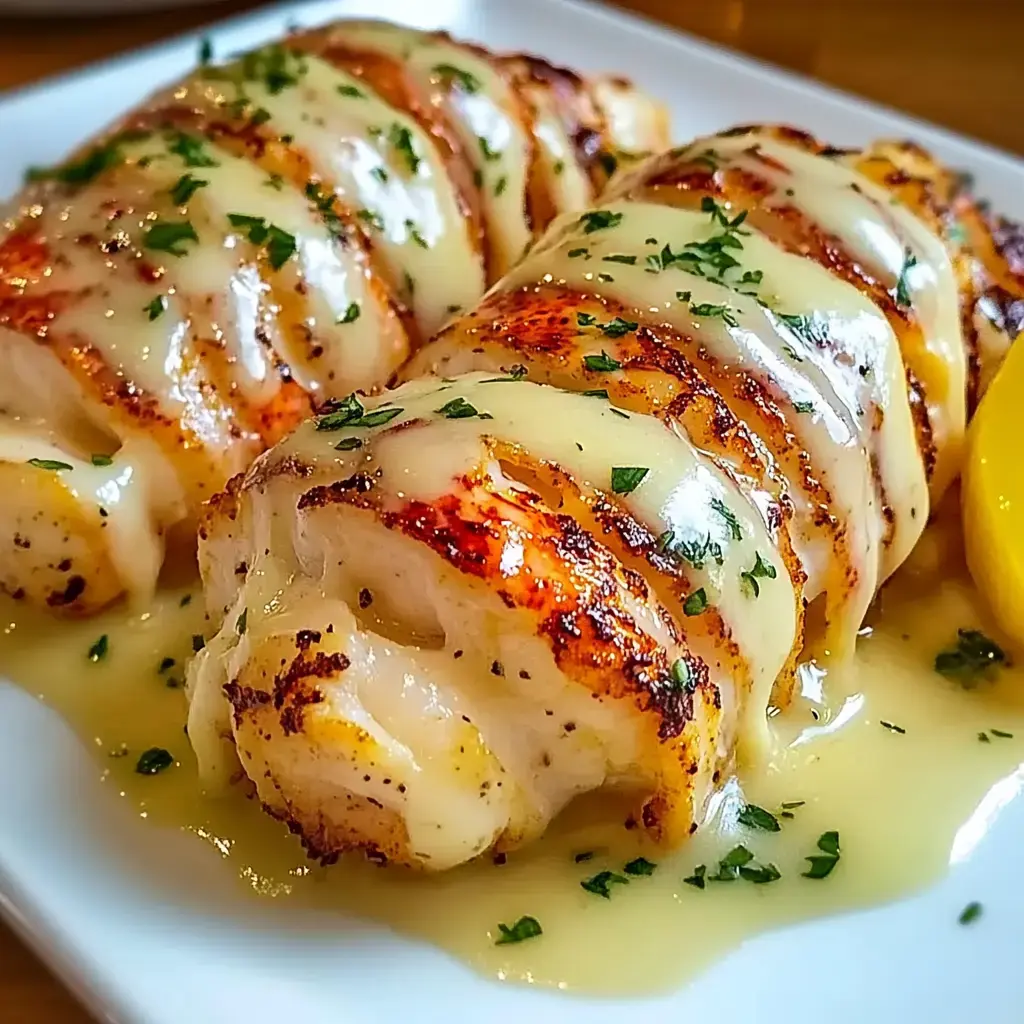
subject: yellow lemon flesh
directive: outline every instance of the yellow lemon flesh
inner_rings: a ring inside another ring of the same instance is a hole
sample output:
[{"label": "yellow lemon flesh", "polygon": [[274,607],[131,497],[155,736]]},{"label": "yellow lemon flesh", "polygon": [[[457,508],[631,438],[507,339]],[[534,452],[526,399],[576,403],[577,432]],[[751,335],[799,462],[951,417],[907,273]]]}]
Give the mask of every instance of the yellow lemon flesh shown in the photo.
[{"label": "yellow lemon flesh", "polygon": [[966,554],[970,572],[1000,627],[1024,648],[1024,343],[1013,346],[985,395],[968,432],[968,448],[963,477],[963,516]]}]

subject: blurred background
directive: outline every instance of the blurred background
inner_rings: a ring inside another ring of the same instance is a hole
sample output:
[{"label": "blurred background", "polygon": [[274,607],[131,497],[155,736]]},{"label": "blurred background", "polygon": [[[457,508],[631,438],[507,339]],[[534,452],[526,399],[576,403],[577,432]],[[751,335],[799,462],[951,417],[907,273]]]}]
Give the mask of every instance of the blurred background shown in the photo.
[{"label": "blurred background", "polygon": [[[888,105],[1024,156],[1024,118],[1020,110],[1022,40],[1024,36],[1024,0],[610,0],[610,4]],[[226,0],[216,3],[193,0],[175,8],[165,0],[0,0],[0,91],[12,88],[264,6],[254,0]],[[0,923],[0,1024],[88,1024],[89,1018],[27,950]],[[2,140],[0,150],[11,153],[12,140]],[[102,6],[109,13],[78,13]]]},{"label": "blurred background", "polygon": [[[636,0],[610,0],[611,5],[626,9],[976,137],[1019,154],[1024,154],[1024,121],[1017,101],[1024,78],[1021,55],[1024,36],[1024,0]],[[0,0],[0,89],[9,88],[262,6],[253,0],[227,0],[218,4],[194,0],[169,11],[170,0]],[[116,13],[87,17],[63,15],[14,16],[10,11],[86,10],[92,7],[114,8]]]}]

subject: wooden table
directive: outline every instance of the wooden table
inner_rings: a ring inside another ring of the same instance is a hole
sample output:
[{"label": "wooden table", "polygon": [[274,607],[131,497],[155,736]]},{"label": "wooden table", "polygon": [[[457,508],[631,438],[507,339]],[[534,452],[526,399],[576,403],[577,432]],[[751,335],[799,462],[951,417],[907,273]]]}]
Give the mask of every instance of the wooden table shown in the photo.
[{"label": "wooden table", "polygon": [[[717,0],[618,0],[620,5],[726,45],[1024,154],[1024,121],[1018,105],[1021,83],[1020,39],[1024,36],[1024,5],[1008,0]],[[178,12],[90,19],[0,19],[0,89],[18,85],[186,30],[199,24],[258,6],[253,0],[228,0],[224,3]],[[89,1017],[8,930],[0,924],[0,1024],[88,1024]]]}]

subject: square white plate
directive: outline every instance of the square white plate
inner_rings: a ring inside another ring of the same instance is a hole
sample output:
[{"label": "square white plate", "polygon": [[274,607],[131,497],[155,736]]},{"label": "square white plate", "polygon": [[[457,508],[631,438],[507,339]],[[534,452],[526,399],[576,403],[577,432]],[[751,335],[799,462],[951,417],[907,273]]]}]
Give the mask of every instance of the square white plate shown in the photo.
[{"label": "square white plate", "polygon": [[[885,908],[818,921],[750,940],[683,990],[647,1000],[588,1000],[488,982],[436,949],[398,937],[381,928],[302,911],[270,913],[223,892],[198,858],[198,843],[143,827],[99,785],[84,746],[53,712],[0,680],[0,910],[102,1020],[130,1024],[252,1024],[420,1021],[470,1022],[622,1022],[646,1019],[787,1024],[982,1020],[990,1024],[1021,1021],[1024,989],[1018,954],[1024,934],[1024,892],[1018,869],[1024,837],[1024,801],[1013,801],[1024,783],[1024,765],[990,792],[974,817],[978,835],[960,833],[949,878],[916,898]],[[275,36],[291,21],[310,26],[343,15],[375,16],[446,30],[500,49],[533,51],[578,69],[622,71],[671,105],[678,140],[740,122],[788,121],[841,145],[889,134],[914,138],[976,176],[978,192],[1011,216],[1024,217],[1024,163],[987,147],[613,12],[558,0],[337,0],[281,8],[222,25],[212,33],[218,53],[236,51]],[[194,60],[198,41],[191,37],[0,98],[0,196],[15,191],[25,165],[50,163],[151,89],[187,70]],[[985,903],[984,927],[958,928],[955,914],[971,899]]]}]

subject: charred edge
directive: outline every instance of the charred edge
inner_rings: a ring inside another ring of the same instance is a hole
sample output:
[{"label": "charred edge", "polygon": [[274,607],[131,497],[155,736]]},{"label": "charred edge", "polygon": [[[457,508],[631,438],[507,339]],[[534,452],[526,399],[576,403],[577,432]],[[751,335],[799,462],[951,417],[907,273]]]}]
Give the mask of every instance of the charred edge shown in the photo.
[{"label": "charred edge", "polygon": [[350,494],[360,496],[369,493],[375,486],[373,479],[368,474],[360,472],[343,480],[327,485],[319,485],[303,493],[296,506],[299,511],[341,503],[351,503]]},{"label": "charred edge", "polygon": [[350,660],[344,653],[336,652],[329,654],[319,651],[310,660],[303,651],[297,655],[285,671],[274,678],[273,707],[280,712],[280,723],[285,736],[301,732],[303,724],[305,706],[322,702],[325,698],[323,693],[318,687],[304,687],[299,684],[308,679],[329,679],[345,671],[351,664]]}]

